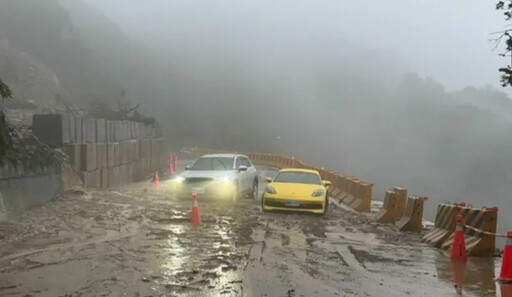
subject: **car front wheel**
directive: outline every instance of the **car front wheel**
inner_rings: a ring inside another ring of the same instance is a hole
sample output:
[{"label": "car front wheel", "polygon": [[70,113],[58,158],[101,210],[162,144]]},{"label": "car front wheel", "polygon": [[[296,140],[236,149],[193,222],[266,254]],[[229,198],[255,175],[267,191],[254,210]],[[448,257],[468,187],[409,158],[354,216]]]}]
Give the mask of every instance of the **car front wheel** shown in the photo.
[{"label": "car front wheel", "polygon": [[258,195],[258,180],[254,180],[251,193],[249,194],[249,198],[254,199],[256,199]]}]

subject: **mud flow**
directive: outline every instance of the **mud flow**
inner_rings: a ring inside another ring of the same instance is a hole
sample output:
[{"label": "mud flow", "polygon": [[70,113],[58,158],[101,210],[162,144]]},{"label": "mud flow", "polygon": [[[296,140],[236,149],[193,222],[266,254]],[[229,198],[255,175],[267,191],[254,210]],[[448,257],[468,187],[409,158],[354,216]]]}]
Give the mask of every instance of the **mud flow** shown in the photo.
[{"label": "mud flow", "polygon": [[[158,190],[149,182],[135,184],[117,191],[70,191],[58,199],[39,208],[33,209],[0,225],[0,296],[285,296],[456,296],[453,272],[447,254],[423,245],[418,234],[401,233],[391,227],[375,223],[371,215],[357,214],[333,202],[325,216],[288,213],[262,213],[259,200],[242,199],[236,202],[199,200],[203,226],[190,225],[191,200],[175,198],[168,181],[162,181]],[[462,291],[465,296],[501,296],[495,282],[494,260],[479,259],[468,262]],[[266,176],[272,176],[275,172],[265,168],[260,171],[260,193]]]}]

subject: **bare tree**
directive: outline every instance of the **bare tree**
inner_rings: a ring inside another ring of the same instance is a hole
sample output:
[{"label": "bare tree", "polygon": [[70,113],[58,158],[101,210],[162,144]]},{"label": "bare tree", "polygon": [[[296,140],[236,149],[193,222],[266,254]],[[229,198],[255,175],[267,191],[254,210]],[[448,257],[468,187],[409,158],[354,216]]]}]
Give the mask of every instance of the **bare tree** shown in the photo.
[{"label": "bare tree", "polygon": [[[495,49],[503,44],[504,46],[504,51],[499,54],[500,56],[505,57],[510,57],[510,61],[506,67],[499,68],[499,72],[501,72],[501,78],[500,80],[503,87],[512,86],[512,29],[505,29],[505,30],[494,32],[490,34],[494,37],[490,40],[495,43]],[[503,11],[504,16],[507,23],[506,27],[512,27],[512,0],[507,0],[505,1],[498,1],[496,4],[496,9]]]}]

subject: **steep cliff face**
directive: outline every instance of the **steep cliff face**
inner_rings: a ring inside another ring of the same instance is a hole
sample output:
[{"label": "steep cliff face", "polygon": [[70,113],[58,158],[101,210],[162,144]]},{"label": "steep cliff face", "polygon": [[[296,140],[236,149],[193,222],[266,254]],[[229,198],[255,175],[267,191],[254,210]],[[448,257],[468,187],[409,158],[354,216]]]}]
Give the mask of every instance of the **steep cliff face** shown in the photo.
[{"label": "steep cliff face", "polygon": [[28,54],[18,51],[12,47],[7,39],[0,40],[0,41],[0,72],[2,79],[8,82],[11,86],[13,96],[16,101],[32,101],[40,107],[44,109],[53,109],[58,107],[55,98],[58,94],[63,97],[70,97],[61,84],[59,78],[56,73],[33,57]]},{"label": "steep cliff face", "polygon": [[95,96],[111,100],[120,96],[119,88],[111,79],[94,52],[94,47],[86,44],[79,30],[75,28],[66,10],[61,6],[57,0],[29,0],[23,1],[5,0],[0,2],[0,37],[1,43],[0,52],[2,56],[0,64],[0,72],[7,82],[11,84],[19,97],[32,100],[45,105],[58,93],[71,99],[78,103],[83,103],[89,96]]}]

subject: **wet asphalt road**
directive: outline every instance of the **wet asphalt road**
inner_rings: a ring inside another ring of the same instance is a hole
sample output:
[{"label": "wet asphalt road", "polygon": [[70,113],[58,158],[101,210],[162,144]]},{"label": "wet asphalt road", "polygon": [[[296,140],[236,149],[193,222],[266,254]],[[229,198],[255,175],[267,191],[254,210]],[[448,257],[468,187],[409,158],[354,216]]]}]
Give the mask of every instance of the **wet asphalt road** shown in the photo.
[{"label": "wet asphalt road", "polygon": [[[163,181],[157,191],[150,182],[137,183],[117,191],[71,191],[54,201],[0,224],[0,296],[283,296],[456,296],[448,254],[431,248],[421,243],[419,234],[400,233],[391,227],[375,223],[371,215],[359,215],[333,203],[325,216],[283,213],[261,213],[259,201],[246,199],[236,203],[198,200],[204,225],[196,228],[190,224],[191,201],[174,199],[169,182]],[[468,263],[464,296],[499,296],[499,288],[494,281],[496,264],[493,259],[473,259]],[[271,169],[260,170],[261,179],[276,173]],[[260,192],[264,185],[260,182]]]}]

